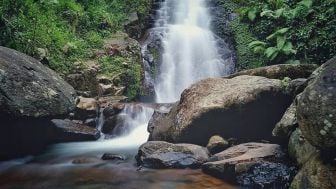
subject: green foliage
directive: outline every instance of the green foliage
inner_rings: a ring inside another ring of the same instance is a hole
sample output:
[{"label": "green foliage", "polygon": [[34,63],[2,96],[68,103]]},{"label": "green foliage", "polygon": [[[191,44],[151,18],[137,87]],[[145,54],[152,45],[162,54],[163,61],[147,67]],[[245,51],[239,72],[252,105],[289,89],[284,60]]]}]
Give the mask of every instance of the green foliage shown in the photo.
[{"label": "green foliage", "polygon": [[[234,41],[234,45],[236,49],[236,53],[237,65],[238,70],[246,69],[250,69],[258,67],[263,66],[265,61],[264,62],[263,57],[259,57],[251,51],[250,50],[248,46],[249,44],[250,43],[257,40],[256,38],[251,32],[248,26],[248,24],[241,22],[237,16],[230,24],[230,35],[233,37]],[[243,9],[239,9],[239,7],[241,7],[245,1],[241,0],[241,1],[236,0],[234,1],[221,0],[221,5],[225,8],[227,12],[233,12],[236,10],[240,10],[242,14],[248,14],[248,9],[244,10]],[[254,14],[252,9],[250,14]]]},{"label": "green foliage", "polygon": [[[293,48],[292,42],[288,41],[286,34],[288,32],[289,28],[283,28],[276,31],[272,34],[267,37],[266,39],[269,43],[264,42],[260,41],[254,41],[249,44],[249,47],[253,49],[254,53],[260,54],[264,56],[267,60],[272,61],[279,57],[280,56],[286,56],[296,54],[297,51]],[[272,41],[274,45],[273,47],[272,45]],[[292,60],[288,60],[286,61],[290,61]]]},{"label": "green foliage", "polygon": [[[145,0],[0,0],[0,45],[12,48],[25,53],[34,57],[38,57],[39,53],[38,49],[45,49],[48,53],[48,63],[49,67],[63,75],[76,71],[78,64],[90,60],[95,49],[102,49],[104,44],[104,40],[113,37],[115,32],[124,30],[123,25],[127,19],[129,14],[133,12],[137,12],[141,20],[149,13],[151,6],[151,1]],[[130,84],[127,93],[131,99],[138,91],[140,84],[139,67],[133,65],[129,68],[121,64],[128,58],[118,57],[101,57],[98,61],[102,64],[103,72],[107,74],[120,74],[127,75],[126,79]]]},{"label": "green foliage", "polygon": [[111,76],[118,76],[120,80],[118,81],[121,83],[114,83],[118,85],[126,86],[126,96],[131,100],[137,97],[138,94],[140,94],[142,78],[142,69],[141,65],[137,63],[132,59],[125,58],[120,56],[104,56],[99,59],[99,64],[101,65],[102,71],[103,74]]},{"label": "green foliage", "polygon": [[[257,40],[249,44],[252,51],[262,57],[266,58],[267,64],[284,63],[284,62],[291,63],[323,63],[335,55],[336,49],[336,16],[335,11],[336,5],[336,1],[332,0],[296,0],[292,1],[284,0],[257,0],[255,1],[248,1],[240,2],[242,6],[239,10],[241,21],[248,23],[251,33],[256,34]],[[255,10],[252,16],[251,10]]]},{"label": "green foliage", "polygon": [[8,0],[2,0],[0,4],[0,45],[12,48],[33,56],[37,56],[37,49],[40,48],[46,49],[50,52],[49,65],[52,69],[65,74],[72,71],[74,62],[84,60],[89,58],[90,52],[93,48],[101,48],[103,44],[103,40],[111,35],[115,32],[123,29],[123,24],[126,20],[129,13],[136,11],[144,15],[150,10],[150,1],[144,0],[115,0],[111,1],[105,0]]}]

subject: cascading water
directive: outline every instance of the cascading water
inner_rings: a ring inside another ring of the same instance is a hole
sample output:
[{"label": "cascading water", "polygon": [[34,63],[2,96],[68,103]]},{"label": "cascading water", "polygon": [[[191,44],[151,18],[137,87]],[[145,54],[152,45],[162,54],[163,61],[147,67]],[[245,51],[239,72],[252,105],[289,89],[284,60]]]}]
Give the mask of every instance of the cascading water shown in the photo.
[{"label": "cascading water", "polygon": [[[231,53],[222,54],[221,48],[216,47],[221,39],[215,36],[210,30],[211,20],[206,4],[206,0],[167,0],[161,3],[161,7],[157,11],[157,18],[154,28],[150,30],[150,34],[148,40],[143,43],[143,53],[148,51],[149,46],[153,39],[157,38],[162,50],[161,60],[157,75],[151,75],[149,70],[151,70],[149,63],[144,59],[145,68],[146,68],[145,78],[146,82],[153,82],[155,93],[157,103],[169,103],[178,101],[183,90],[192,84],[204,78],[223,76],[232,72],[232,62]],[[104,136],[97,142],[77,143],[61,145],[56,148],[66,153],[92,150],[101,151],[108,148],[113,149],[137,148],[148,139],[147,125],[152,115],[154,110],[139,104],[130,104],[125,106],[124,110],[118,115],[118,122],[112,134],[117,137],[106,141]],[[99,121],[99,128],[103,123],[103,115],[101,114]]]},{"label": "cascading water", "polygon": [[[112,151],[120,153],[134,153],[138,147],[142,144],[147,141],[149,134],[147,131],[147,126],[150,119],[154,111],[151,107],[147,107],[140,104],[125,104],[123,111],[116,116],[118,116],[117,120],[118,120],[117,124],[113,131],[112,135],[117,136],[112,139],[107,139],[103,138],[100,140],[93,142],[78,142],[72,143],[58,144],[53,147],[53,153],[70,155],[74,154],[87,153],[99,152],[104,153],[112,150]],[[100,118],[103,118],[103,113],[101,113]],[[100,120],[100,124],[102,124]],[[105,135],[102,136],[105,137]]]},{"label": "cascading water", "polygon": [[205,78],[222,76],[232,72],[232,66],[233,62],[231,56],[227,57],[223,57],[219,52],[219,48],[217,48],[217,42],[219,39],[210,31],[211,19],[206,4],[206,0],[168,0],[162,3],[162,7],[158,11],[158,19],[155,25],[154,31],[160,31],[163,53],[158,74],[155,79],[154,85],[156,97],[156,102],[163,103],[178,101],[183,90],[200,80]]}]

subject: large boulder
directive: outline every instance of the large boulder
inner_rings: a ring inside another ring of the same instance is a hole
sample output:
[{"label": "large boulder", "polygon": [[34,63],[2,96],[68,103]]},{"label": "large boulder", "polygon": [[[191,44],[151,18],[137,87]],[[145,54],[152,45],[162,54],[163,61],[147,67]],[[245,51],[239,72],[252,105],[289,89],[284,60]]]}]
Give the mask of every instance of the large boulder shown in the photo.
[{"label": "large boulder", "polygon": [[49,132],[50,136],[50,137],[53,141],[54,142],[67,142],[86,141],[92,141],[96,140],[100,137],[100,133],[97,129],[81,124],[76,123],[69,120],[65,120],[55,119],[51,121],[52,123],[52,132]]},{"label": "large boulder", "polygon": [[317,147],[323,151],[331,153],[335,158],[336,154],[336,57],[335,57],[323,65],[319,70],[315,77],[304,91],[298,101],[297,110],[297,115],[299,126],[302,132],[304,137],[313,145]]},{"label": "large boulder", "polygon": [[206,173],[233,183],[237,183],[240,185],[251,188],[258,188],[262,186],[266,188],[272,187],[279,188],[286,186],[288,187],[291,180],[295,173],[293,168],[283,163],[284,159],[284,154],[281,150],[280,146],[275,144],[253,143],[246,143],[236,146],[234,146],[226,150],[211,157],[208,162],[202,165],[202,170]]},{"label": "large boulder", "polygon": [[1,128],[0,137],[0,159],[6,159],[18,157],[26,155],[40,153],[50,141],[46,134],[48,131],[47,125],[48,125],[51,117],[63,117],[75,109],[75,93],[74,89],[52,70],[46,67],[36,60],[22,53],[4,47],[0,47],[0,124]]},{"label": "large boulder", "polygon": [[75,93],[74,89],[52,70],[46,67],[36,60],[20,52],[4,47],[0,47],[0,114],[5,114],[16,117],[34,117],[36,118],[50,116],[57,116],[67,114],[75,108]]},{"label": "large boulder", "polygon": [[161,120],[157,121],[149,140],[161,140],[171,142],[181,142],[197,144],[205,146],[210,137],[217,134],[225,138],[235,138],[253,141],[264,140],[275,140],[272,136],[272,131],[275,125],[281,118],[294,97],[286,92],[280,80],[271,79],[255,76],[239,76],[231,79],[216,78],[203,80],[198,83],[193,85],[183,92],[180,103],[174,106],[167,116],[163,116]]},{"label": "large boulder", "polygon": [[290,187],[290,189],[335,189],[336,187],[336,163],[335,161],[331,163],[327,163],[323,161],[320,155],[316,154],[314,156],[309,159],[309,160],[299,172],[295,177]]},{"label": "large boulder", "polygon": [[159,141],[152,141],[144,144],[140,147],[136,158],[139,165],[150,168],[199,168],[209,157],[207,149],[203,147],[191,144],[173,144],[165,142]]},{"label": "large boulder", "polygon": [[231,78],[243,75],[258,76],[267,77],[265,78],[274,79],[279,79],[281,80],[287,77],[293,79],[304,78],[308,78],[318,67],[318,65],[314,64],[278,64],[280,65],[275,65],[257,68],[243,71],[236,73],[226,77],[227,78]]},{"label": "large boulder", "polygon": [[289,139],[288,148],[288,153],[291,158],[296,162],[299,167],[301,167],[310,159],[313,154],[316,154],[317,150],[314,146],[313,146],[306,140],[302,134],[301,130],[298,127],[291,135]]}]

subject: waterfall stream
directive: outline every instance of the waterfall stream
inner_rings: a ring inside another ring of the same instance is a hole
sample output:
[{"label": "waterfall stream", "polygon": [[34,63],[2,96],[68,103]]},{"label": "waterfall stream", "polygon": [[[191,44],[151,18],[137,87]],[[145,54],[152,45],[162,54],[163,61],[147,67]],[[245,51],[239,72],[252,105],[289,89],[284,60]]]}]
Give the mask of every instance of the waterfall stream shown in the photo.
[{"label": "waterfall stream", "polygon": [[[145,74],[146,82],[153,82],[153,86],[155,93],[155,99],[152,100],[158,103],[169,103],[178,101],[183,90],[192,84],[204,78],[224,76],[232,72],[233,68],[232,56],[229,50],[225,46],[221,48],[217,46],[220,39],[211,32],[211,20],[205,0],[169,0],[161,2],[161,7],[157,10],[157,17],[154,28],[150,29],[150,35],[144,43],[142,52],[148,52],[150,44],[155,39],[159,39],[161,52],[161,56],[156,75],[150,75],[150,64],[144,57],[144,63],[146,70]],[[118,122],[113,132],[114,138],[106,140],[103,133],[101,140],[94,142],[84,142],[61,144],[55,145],[53,149],[58,153],[71,154],[90,152],[94,151],[136,149],[142,144],[146,142],[149,134],[147,130],[147,125],[154,111],[152,108],[144,106],[140,104],[128,104],[118,116]],[[98,125],[98,129],[101,129],[104,120],[102,112],[99,117]],[[224,48],[226,53],[222,53]]]},{"label": "waterfall stream", "polygon": [[222,76],[232,72],[232,57],[222,57],[217,47],[217,40],[211,29],[211,20],[205,0],[169,0],[162,3],[161,7],[158,11],[158,18],[156,22],[154,30],[161,30],[163,52],[158,74],[155,79],[154,88],[155,86],[156,102],[163,103],[174,102],[178,101],[183,90],[200,80],[205,78]]}]

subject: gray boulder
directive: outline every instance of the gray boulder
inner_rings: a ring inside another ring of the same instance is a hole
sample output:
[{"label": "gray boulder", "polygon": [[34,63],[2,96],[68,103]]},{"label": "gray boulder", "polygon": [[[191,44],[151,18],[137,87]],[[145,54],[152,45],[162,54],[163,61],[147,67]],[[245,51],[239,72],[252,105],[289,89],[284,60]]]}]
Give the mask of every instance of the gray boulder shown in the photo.
[{"label": "gray boulder", "polygon": [[264,140],[276,140],[272,135],[272,131],[275,125],[281,118],[284,113],[293,100],[293,96],[287,93],[282,85],[280,80],[271,79],[255,76],[238,76],[231,79],[216,78],[203,80],[193,85],[182,93],[181,102],[173,107],[167,116],[163,116],[156,124],[150,136],[150,140],[174,142],[179,143],[183,142],[196,144],[204,146],[208,143],[209,138],[217,134],[225,138],[235,138],[253,141]]},{"label": "gray boulder", "polygon": [[75,109],[75,93],[74,89],[52,70],[46,67],[33,58],[14,50],[0,46],[0,114],[5,114],[16,117],[33,117],[38,118],[40,117],[64,115]]},{"label": "gray boulder", "polygon": [[100,132],[96,129],[85,125],[76,123],[69,120],[65,120],[55,119],[51,121],[52,132],[48,133],[50,134],[50,138],[55,142],[67,142],[86,141],[93,141],[97,140],[100,136]]},{"label": "gray boulder", "polygon": [[209,157],[207,149],[203,147],[191,144],[175,144],[159,141],[152,141],[144,144],[140,147],[136,158],[139,165],[150,168],[199,168]]},{"label": "gray boulder", "polygon": [[316,74],[308,86],[304,91],[299,99],[298,98],[297,113],[298,123],[304,137],[313,145],[325,152],[331,153],[333,157],[336,157],[336,56],[323,65]]},{"label": "gray boulder", "polygon": [[282,163],[284,160],[284,154],[281,150],[280,146],[275,144],[253,143],[246,143],[236,146],[234,146],[226,150],[211,157],[208,162],[202,165],[203,172],[225,180],[229,182],[236,183],[245,187],[252,188],[287,188],[289,185],[295,173],[294,168]]},{"label": "gray boulder", "polygon": [[0,159],[9,159],[27,155],[36,154],[44,150],[45,146],[51,141],[46,134],[49,129],[47,126],[51,118],[56,117],[64,117],[75,109],[75,93],[74,89],[53,71],[35,59],[17,51],[4,47],[0,47],[0,124],[1,128],[0,137],[0,147],[2,150],[0,154]]}]

